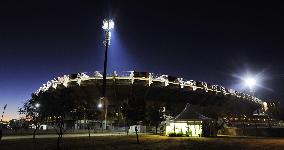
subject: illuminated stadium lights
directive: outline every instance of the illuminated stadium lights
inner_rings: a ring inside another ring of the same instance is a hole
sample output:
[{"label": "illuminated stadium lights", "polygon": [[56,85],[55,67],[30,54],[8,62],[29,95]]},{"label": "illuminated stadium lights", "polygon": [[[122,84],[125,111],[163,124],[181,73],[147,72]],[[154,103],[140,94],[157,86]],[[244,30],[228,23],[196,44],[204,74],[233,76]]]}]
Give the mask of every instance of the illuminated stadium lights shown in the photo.
[{"label": "illuminated stadium lights", "polygon": [[[198,87],[198,89],[210,92],[214,92],[219,93],[225,95],[230,95],[239,98],[243,98],[249,101],[260,104],[262,105],[264,101],[254,96],[247,94],[243,94],[240,92],[236,91],[232,89],[227,89],[221,86],[217,85],[210,85],[205,82],[201,85],[203,86],[197,86],[197,81],[191,80],[182,80],[183,86],[185,90],[192,89],[194,92]],[[43,84],[43,86],[38,89],[35,93],[37,95],[42,92],[46,92],[47,91],[51,88],[57,89],[59,87],[63,87],[58,85],[64,85],[64,87],[68,87],[69,86],[71,82],[77,82],[77,85],[79,80],[81,80],[81,84],[89,81],[93,81],[102,80],[103,76],[102,75],[99,71],[95,71],[93,75],[88,75],[85,73],[80,75],[80,72],[77,77],[78,78],[70,79],[68,74],[61,77],[55,78],[49,81],[52,84]],[[151,73],[149,73],[149,78],[135,77],[133,75],[133,71],[126,71],[128,72],[117,73],[116,71],[115,76],[108,76],[107,80],[115,79],[116,80],[124,80],[133,81],[129,83],[134,85],[134,79],[136,80],[149,82],[162,83],[161,85],[165,87],[167,87],[170,83],[167,79],[167,75],[158,75]],[[102,100],[102,108],[104,104]],[[147,85],[152,86],[152,83]],[[181,86],[180,86],[176,88],[181,88]],[[181,81],[179,81],[180,83],[181,85]],[[256,87],[257,83],[255,83]]]},{"label": "illuminated stadium lights", "polygon": [[257,83],[256,79],[252,77],[247,77],[243,79],[244,81],[245,87],[246,85],[249,89],[249,90],[252,94],[254,97],[255,91],[255,87]]},{"label": "illuminated stadium lights", "polygon": [[103,42],[107,49],[108,46],[110,46],[111,35],[111,31],[114,27],[114,21],[111,19],[107,19],[103,20],[103,25],[102,27],[105,32],[105,41]]},{"label": "illuminated stadium lights", "polygon": [[246,86],[250,87],[248,88],[253,88],[256,84],[256,80],[250,77],[248,78],[246,78],[245,81]]},{"label": "illuminated stadium lights", "polygon": [[268,107],[267,102],[263,102],[263,110],[266,111],[268,110]]},{"label": "illuminated stadium lights", "polygon": [[114,28],[114,21],[111,19],[105,19],[104,21],[103,19],[103,24],[102,28],[105,30],[110,30]]}]

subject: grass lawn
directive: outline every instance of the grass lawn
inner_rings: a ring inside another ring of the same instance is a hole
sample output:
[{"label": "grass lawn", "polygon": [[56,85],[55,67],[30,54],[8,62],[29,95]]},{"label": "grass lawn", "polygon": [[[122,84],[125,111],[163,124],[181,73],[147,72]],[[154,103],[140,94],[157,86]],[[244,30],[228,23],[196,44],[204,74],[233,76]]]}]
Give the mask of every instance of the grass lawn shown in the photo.
[{"label": "grass lawn", "polygon": [[[206,149],[227,150],[265,150],[263,149],[271,150],[276,149],[280,150],[284,150],[284,139],[278,138],[263,138],[241,137],[228,137],[206,138],[200,138],[178,137],[172,137],[149,135],[140,136],[140,144],[136,144],[136,136],[117,136],[95,137],[87,138],[89,137],[64,138],[61,145],[61,149],[66,150],[89,150],[93,149],[100,150],[145,150],[159,149],[166,150],[183,150],[187,149],[194,150]],[[31,139],[7,140],[1,141],[0,146],[0,150],[43,150],[56,149],[56,138],[50,138],[48,139],[37,139],[34,141]]]}]

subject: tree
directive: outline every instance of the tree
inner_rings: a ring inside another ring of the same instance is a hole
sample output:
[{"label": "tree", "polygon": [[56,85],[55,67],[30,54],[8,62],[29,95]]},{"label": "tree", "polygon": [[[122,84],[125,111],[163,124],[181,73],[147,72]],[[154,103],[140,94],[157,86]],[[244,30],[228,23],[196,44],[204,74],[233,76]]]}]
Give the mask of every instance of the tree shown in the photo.
[{"label": "tree", "polygon": [[45,117],[49,119],[48,121],[55,126],[55,130],[58,135],[57,142],[57,148],[60,149],[60,144],[62,140],[62,137],[66,130],[65,123],[66,119],[70,113],[74,108],[74,101],[73,101],[70,88],[65,88],[51,92],[48,92],[42,93],[41,98],[40,97],[43,106],[42,107],[43,113]]},{"label": "tree", "polygon": [[21,109],[20,107],[19,113],[25,115],[25,120],[29,121],[30,123],[31,124],[35,126],[33,134],[33,139],[35,139],[35,136],[37,131],[40,127],[43,122],[43,118],[44,120],[42,113],[40,113],[40,105],[39,100],[37,96],[33,94],[31,99],[24,103],[23,107]]},{"label": "tree", "polygon": [[[74,107],[72,100],[70,101],[69,102],[70,96],[70,89],[66,88],[62,88],[64,89],[56,90],[51,90],[39,93],[38,95],[32,95],[32,98],[27,101],[24,105],[20,112],[26,115],[26,118],[30,120],[36,127],[34,133],[34,137],[35,139],[35,134],[41,123],[45,122],[51,125],[55,126],[56,133],[58,134],[57,144],[58,150],[60,147],[60,143],[63,135],[65,131],[66,131],[64,127],[64,123],[66,116]],[[35,105],[39,105],[41,107],[39,107]]]},{"label": "tree", "polygon": [[154,105],[149,105],[151,106],[147,107],[146,112],[146,119],[149,123],[150,121],[150,124],[155,126],[155,134],[157,134],[157,129],[159,125],[161,122],[162,120],[163,122],[163,114],[162,110],[163,112],[162,108],[163,109],[159,104],[155,103]]},{"label": "tree", "polygon": [[20,121],[15,119],[13,119],[9,121],[9,125],[11,129],[15,131],[16,134],[17,132],[21,127]]},{"label": "tree", "polygon": [[[28,100],[20,111],[21,112],[26,115],[26,116],[31,122],[39,127],[41,123],[45,122],[46,123],[55,127],[55,130],[58,135],[57,142],[57,146],[60,150],[60,144],[62,140],[63,135],[67,129],[67,121],[72,121],[78,119],[93,119],[95,110],[94,109],[94,98],[86,94],[83,87],[77,86],[66,87],[60,87],[55,90],[51,88],[47,91],[38,93],[37,95],[32,95],[32,98]],[[35,106],[36,104],[40,104],[39,109],[36,109]],[[89,132],[90,134],[90,128],[88,128]],[[35,133],[38,128],[36,128]]]},{"label": "tree", "polygon": [[137,123],[145,120],[145,101],[136,99],[137,98],[130,98],[132,99],[128,100],[128,103],[124,103],[122,107],[123,107],[122,110],[123,115],[126,117],[127,121],[127,123],[132,124],[137,124]]},{"label": "tree", "polygon": [[122,103],[121,108],[121,112],[125,121],[126,125],[128,128],[126,128],[126,132],[128,136],[128,130],[129,126],[128,119],[129,108],[127,103],[123,102],[125,103]]}]

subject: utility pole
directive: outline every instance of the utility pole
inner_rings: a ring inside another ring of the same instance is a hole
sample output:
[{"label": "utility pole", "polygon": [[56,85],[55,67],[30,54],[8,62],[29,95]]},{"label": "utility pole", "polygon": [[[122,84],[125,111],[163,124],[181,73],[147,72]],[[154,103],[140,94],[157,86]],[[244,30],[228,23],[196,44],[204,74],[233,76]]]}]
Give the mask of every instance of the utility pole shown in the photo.
[{"label": "utility pole", "polygon": [[5,110],[7,106],[7,103],[4,107],[1,118],[0,125],[0,142],[2,140],[3,130],[3,125],[2,127],[3,122],[3,118],[5,111]]}]

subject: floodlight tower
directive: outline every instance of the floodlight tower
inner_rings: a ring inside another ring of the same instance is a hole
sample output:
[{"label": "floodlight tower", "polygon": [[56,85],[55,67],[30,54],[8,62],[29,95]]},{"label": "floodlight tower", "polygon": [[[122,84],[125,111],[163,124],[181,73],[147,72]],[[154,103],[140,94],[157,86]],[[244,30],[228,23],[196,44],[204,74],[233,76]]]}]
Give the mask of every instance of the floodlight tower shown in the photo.
[{"label": "floodlight tower", "polygon": [[114,23],[112,19],[106,19],[104,20],[103,21],[103,25],[102,27],[105,33],[105,39],[103,43],[104,43],[105,47],[105,52],[104,63],[103,80],[103,87],[102,98],[104,99],[105,115],[105,130],[107,126],[107,124],[106,126],[107,122],[107,106],[106,89],[106,79],[107,65],[107,61],[108,49],[110,45],[111,35],[111,31],[114,27]]},{"label": "floodlight tower", "polygon": [[109,19],[105,19],[104,21],[103,19],[103,25],[102,27],[105,32],[105,39],[103,43],[104,43],[105,47],[105,52],[104,63],[103,80],[103,92],[102,96],[105,97],[106,93],[106,75],[107,65],[107,61],[108,49],[110,45],[111,35],[111,31],[114,27],[114,23],[113,20]]},{"label": "floodlight tower", "polygon": [[255,95],[255,90],[256,80],[253,78],[249,77],[245,79],[245,85],[249,87],[249,89],[253,96]]}]

